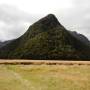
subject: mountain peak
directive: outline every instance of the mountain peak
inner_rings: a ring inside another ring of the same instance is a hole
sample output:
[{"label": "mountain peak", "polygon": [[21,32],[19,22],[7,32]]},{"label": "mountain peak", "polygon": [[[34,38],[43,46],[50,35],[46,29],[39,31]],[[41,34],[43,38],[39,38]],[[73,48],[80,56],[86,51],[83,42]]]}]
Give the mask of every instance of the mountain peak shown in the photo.
[{"label": "mountain peak", "polygon": [[59,21],[58,20],[55,15],[51,14],[48,14],[48,15],[38,21],[40,23],[44,25],[45,26],[52,27],[52,28],[58,25],[60,25]]},{"label": "mountain peak", "polygon": [[53,14],[49,14],[45,17],[47,17],[51,19],[54,18],[52,19],[57,19],[55,15]]}]

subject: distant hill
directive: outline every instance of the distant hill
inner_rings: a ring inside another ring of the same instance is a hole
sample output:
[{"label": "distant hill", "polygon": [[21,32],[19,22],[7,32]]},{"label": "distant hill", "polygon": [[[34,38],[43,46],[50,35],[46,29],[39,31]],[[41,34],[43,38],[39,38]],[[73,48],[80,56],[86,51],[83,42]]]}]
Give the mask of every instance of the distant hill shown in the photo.
[{"label": "distant hill", "polygon": [[80,34],[75,31],[70,31],[70,32],[73,36],[81,41],[86,44],[90,46],[90,42],[87,37],[83,36],[85,35]]},{"label": "distant hill", "polygon": [[[14,40],[0,49],[0,58],[18,59],[43,59],[48,60],[46,59],[55,60],[61,60],[59,59],[68,60],[66,59],[71,60],[90,60],[90,45],[85,43],[86,39],[83,35],[79,35],[75,33],[73,33],[65,29],[64,26],[61,25],[57,19],[53,14],[50,14],[45,17],[41,19],[29,27],[29,28],[24,35],[23,35],[19,38]],[[77,37],[78,35],[78,39]]]},{"label": "distant hill", "polygon": [[0,48],[4,47],[5,46],[11,42],[13,41],[11,40],[7,40],[9,41],[2,41],[4,42],[0,41]]}]

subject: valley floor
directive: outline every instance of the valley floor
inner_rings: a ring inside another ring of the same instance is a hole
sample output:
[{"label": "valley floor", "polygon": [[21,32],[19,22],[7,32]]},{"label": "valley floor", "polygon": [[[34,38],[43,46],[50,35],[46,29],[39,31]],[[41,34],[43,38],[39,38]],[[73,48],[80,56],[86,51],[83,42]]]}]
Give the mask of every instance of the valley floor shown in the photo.
[{"label": "valley floor", "polygon": [[18,59],[14,60],[16,59],[12,60],[14,59],[9,60],[5,59],[0,59],[0,64],[1,64],[9,65],[7,64],[15,65],[21,65],[19,64],[28,65],[90,65],[90,61],[79,61],[71,60],[73,61],[67,60],[26,60]]},{"label": "valley floor", "polygon": [[1,64],[0,67],[0,90],[90,90],[90,65],[43,65],[45,64],[41,65],[7,65]]}]

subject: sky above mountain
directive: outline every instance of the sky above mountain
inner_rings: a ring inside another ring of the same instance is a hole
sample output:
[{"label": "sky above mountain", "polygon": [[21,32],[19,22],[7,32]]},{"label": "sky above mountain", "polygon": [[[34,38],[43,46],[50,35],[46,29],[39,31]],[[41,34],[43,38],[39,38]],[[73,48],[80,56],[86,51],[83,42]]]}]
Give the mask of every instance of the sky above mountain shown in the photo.
[{"label": "sky above mountain", "polygon": [[60,23],[65,26],[68,30],[76,31],[83,34],[89,38],[90,40],[90,24],[90,0],[0,0],[0,40],[7,40],[16,38],[21,36],[28,28],[28,27],[39,19],[51,13],[55,14],[57,18],[58,18]]}]

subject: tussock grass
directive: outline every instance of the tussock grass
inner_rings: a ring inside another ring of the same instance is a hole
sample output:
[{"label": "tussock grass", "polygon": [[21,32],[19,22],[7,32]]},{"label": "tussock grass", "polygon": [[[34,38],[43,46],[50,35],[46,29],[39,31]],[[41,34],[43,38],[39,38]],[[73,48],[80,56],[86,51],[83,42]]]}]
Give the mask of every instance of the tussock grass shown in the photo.
[{"label": "tussock grass", "polygon": [[0,65],[0,90],[90,90],[90,66],[88,65]]}]

